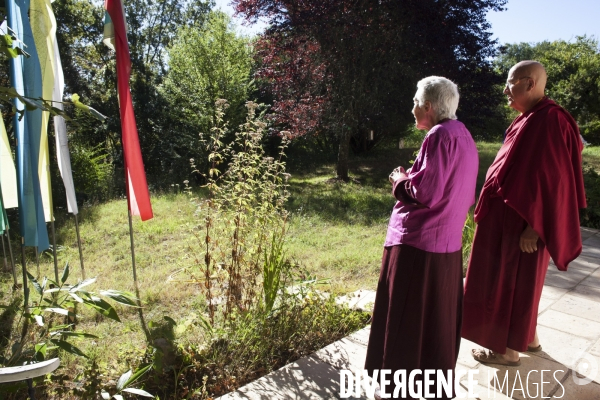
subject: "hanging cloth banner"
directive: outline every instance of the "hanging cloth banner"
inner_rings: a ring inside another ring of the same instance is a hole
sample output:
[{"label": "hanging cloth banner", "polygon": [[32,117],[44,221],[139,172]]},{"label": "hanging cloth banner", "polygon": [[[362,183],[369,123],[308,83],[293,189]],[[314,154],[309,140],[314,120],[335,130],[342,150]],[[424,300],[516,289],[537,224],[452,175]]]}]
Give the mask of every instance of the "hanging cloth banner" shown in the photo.
[{"label": "hanging cloth banner", "polygon": [[[50,19],[49,15],[52,11],[49,1],[45,0],[30,0],[29,16],[34,41],[39,61],[42,87],[41,97],[45,100],[51,100],[52,96],[54,84],[54,75],[52,61],[56,27]],[[45,222],[51,222],[53,219],[53,209],[49,159],[48,136],[47,132],[50,115],[48,111],[41,111],[40,146],[40,150],[38,164],[38,170],[45,217]]]},{"label": "hanging cloth banner", "polygon": [[0,220],[0,235],[3,235],[5,231],[9,228],[9,225],[7,216],[5,208],[2,203],[1,198],[0,201],[0,207],[1,211]]},{"label": "hanging cloth banner", "polygon": [[[17,178],[20,227],[23,245],[37,247],[39,252],[49,249],[49,244],[40,189],[38,170],[39,151],[40,147],[39,143],[41,127],[41,110],[37,109],[33,111],[26,111],[22,119],[16,113],[13,119],[14,130],[17,141],[16,149],[17,163]],[[11,84],[19,94],[38,99],[42,93],[39,63],[27,15],[29,0],[6,0],[8,26],[15,32],[17,39],[26,45],[30,58],[16,57],[9,60]],[[23,110],[24,106],[18,99],[14,99],[14,104],[17,109]]]},{"label": "hanging cloth banner", "polygon": [[[58,164],[59,168],[66,192],[68,211],[76,215],[78,214],[78,209],[71,166],[70,153],[68,143],[66,123],[62,116],[58,115],[54,117],[54,123],[56,146]],[[55,77],[55,81],[53,95],[54,106],[63,111],[64,76],[57,42],[55,39],[54,44],[54,57],[53,61]]]},{"label": "hanging cloth banner", "polygon": [[120,0],[105,0],[105,6],[107,13],[105,17],[104,43],[116,51],[116,59],[117,81],[122,131],[122,141],[124,157],[128,205],[131,214],[140,216],[142,221],[151,219],[153,215],[139,141],[129,84],[131,69],[131,63],[126,31],[124,9]]},{"label": "hanging cloth banner", "polygon": [[18,208],[18,203],[17,178],[15,166],[6,130],[3,119],[0,117],[0,182],[2,197],[5,208]]},{"label": "hanging cloth banner", "polygon": [[[56,20],[49,0],[31,0],[30,17],[36,45],[42,69],[43,85],[43,99],[52,99],[54,107],[63,110],[64,77],[56,37]],[[53,117],[56,145],[57,161],[65,189],[67,200],[68,211],[74,214],[78,212],[72,174],[65,119],[61,116],[57,115]],[[40,177],[43,173],[43,168],[40,168]],[[47,174],[49,182],[49,169],[46,169]]]}]

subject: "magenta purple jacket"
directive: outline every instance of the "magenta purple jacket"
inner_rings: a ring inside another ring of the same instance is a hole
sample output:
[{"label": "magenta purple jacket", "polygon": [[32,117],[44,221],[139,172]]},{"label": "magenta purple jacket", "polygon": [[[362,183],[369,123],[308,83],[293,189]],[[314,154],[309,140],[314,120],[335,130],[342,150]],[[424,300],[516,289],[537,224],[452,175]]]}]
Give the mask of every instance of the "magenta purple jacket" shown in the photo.
[{"label": "magenta purple jacket", "polygon": [[393,194],[398,201],[394,207],[390,219],[385,243],[386,247],[401,244],[409,245],[425,251],[436,253],[450,253],[460,250],[462,246],[462,232],[468,211],[475,201],[475,189],[478,170],[478,153],[474,140],[464,124],[456,120],[447,120],[433,127],[425,137],[413,166],[407,171],[408,177],[396,181],[393,186]]}]

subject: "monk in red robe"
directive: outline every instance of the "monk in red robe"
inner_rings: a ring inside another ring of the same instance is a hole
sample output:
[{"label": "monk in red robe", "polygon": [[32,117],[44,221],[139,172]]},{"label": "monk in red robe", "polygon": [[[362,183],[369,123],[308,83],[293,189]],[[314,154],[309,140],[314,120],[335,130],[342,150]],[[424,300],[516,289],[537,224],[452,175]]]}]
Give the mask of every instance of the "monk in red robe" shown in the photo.
[{"label": "monk in red robe", "polygon": [[546,72],[540,63],[533,61],[522,61],[511,68],[504,91],[510,106],[521,113],[508,128],[504,143],[487,173],[486,180],[475,211],[476,231],[465,284],[462,337],[487,348],[473,350],[473,357],[482,363],[520,366],[519,352],[542,350],[536,332],[539,303],[550,256],[559,270],[566,271],[568,264],[580,254],[582,249],[578,213],[586,204],[583,182],[581,154],[583,147],[577,124],[568,112],[544,95]]}]

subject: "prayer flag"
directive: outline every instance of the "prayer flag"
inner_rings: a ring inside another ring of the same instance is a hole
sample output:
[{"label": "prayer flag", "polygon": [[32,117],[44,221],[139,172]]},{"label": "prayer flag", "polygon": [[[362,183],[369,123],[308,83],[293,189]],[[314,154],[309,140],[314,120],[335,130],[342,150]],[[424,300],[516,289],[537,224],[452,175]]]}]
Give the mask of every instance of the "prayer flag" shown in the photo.
[{"label": "prayer flag", "polygon": [[[19,120],[19,115],[15,114],[13,121],[15,135],[17,139],[16,151],[17,161],[17,178],[19,209],[20,226],[23,245],[37,247],[40,252],[49,248],[48,234],[46,228],[38,175],[39,143],[41,127],[41,110],[37,109],[33,111],[25,111],[25,115]],[[16,57],[9,60],[11,84],[19,94],[35,98],[41,97],[41,76],[39,63],[28,18],[29,0],[6,0],[8,25],[15,33],[18,40],[23,42],[27,47],[30,58]],[[18,99],[14,99],[14,104],[17,109],[23,110],[24,106]]]},{"label": "prayer flag", "polygon": [[126,31],[126,26],[124,10],[121,0],[105,0],[105,7],[107,11],[105,18],[104,43],[116,51],[116,58],[117,80],[121,122],[126,184],[129,209],[132,215],[139,215],[143,221],[153,217],[151,204],[141,152],[129,84],[131,68],[131,63]]},{"label": "prayer flag", "polygon": [[0,220],[0,235],[5,233],[4,232],[9,228],[8,218],[7,217],[6,211],[2,203],[1,198],[0,200],[0,207],[1,211]]},{"label": "prayer flag", "polygon": [[[52,99],[53,106],[61,110],[63,109],[64,76],[56,37],[56,20],[49,0],[32,0],[30,11],[31,19],[39,57],[41,61],[43,81],[43,99]],[[68,211],[74,214],[78,214],[78,209],[73,181],[65,120],[61,115],[55,115],[53,119],[57,154],[57,161],[65,189],[67,200]],[[41,177],[44,169],[40,168]],[[48,147],[46,144],[46,156]],[[46,174],[49,176],[49,169]]]},{"label": "prayer flag", "polygon": [[[52,12],[49,0],[30,0],[29,16],[34,41],[39,61],[42,90],[41,96],[44,100],[48,100],[52,99],[52,95],[54,83],[54,75],[52,63],[53,43],[55,39],[56,26],[50,18]],[[46,223],[53,221],[53,210],[49,160],[48,138],[47,129],[50,115],[48,111],[41,111],[40,144],[40,149],[38,165],[38,170],[40,182],[40,186]]]},{"label": "prayer flag", "polygon": [[3,204],[5,208],[18,208],[18,203],[17,180],[15,166],[6,130],[3,119],[0,117],[0,179]]}]

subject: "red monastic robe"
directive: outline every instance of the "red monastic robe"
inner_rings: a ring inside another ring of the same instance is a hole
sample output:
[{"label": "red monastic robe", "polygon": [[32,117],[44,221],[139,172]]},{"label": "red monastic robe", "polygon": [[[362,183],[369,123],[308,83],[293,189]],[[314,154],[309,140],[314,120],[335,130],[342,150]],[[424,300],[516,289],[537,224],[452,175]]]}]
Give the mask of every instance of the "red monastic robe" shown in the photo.
[{"label": "red monastic robe", "polygon": [[[535,335],[539,302],[550,255],[559,270],[566,271],[568,264],[580,254],[582,247],[578,217],[579,209],[586,207],[581,161],[582,142],[576,122],[567,112],[551,100],[544,98],[530,110],[516,118],[508,129],[504,143],[489,171],[474,215],[478,226],[476,231],[465,284],[462,336],[498,353],[504,353],[507,347],[519,351],[525,351]],[[539,234],[538,251],[530,254],[521,252],[518,239],[528,223]]]}]

